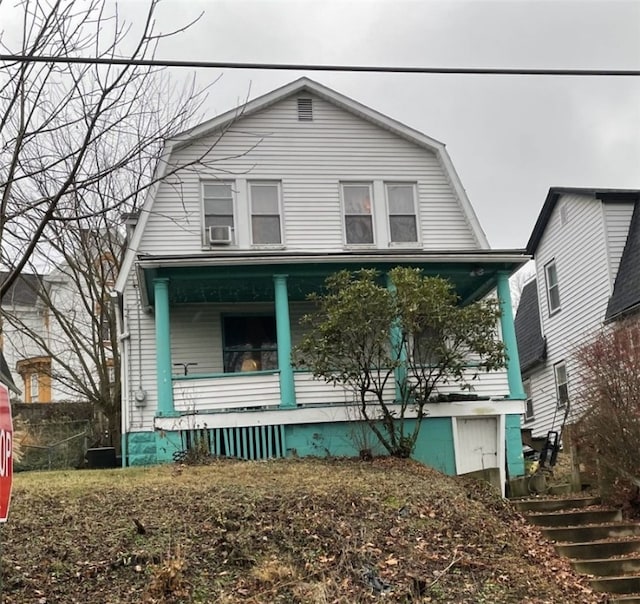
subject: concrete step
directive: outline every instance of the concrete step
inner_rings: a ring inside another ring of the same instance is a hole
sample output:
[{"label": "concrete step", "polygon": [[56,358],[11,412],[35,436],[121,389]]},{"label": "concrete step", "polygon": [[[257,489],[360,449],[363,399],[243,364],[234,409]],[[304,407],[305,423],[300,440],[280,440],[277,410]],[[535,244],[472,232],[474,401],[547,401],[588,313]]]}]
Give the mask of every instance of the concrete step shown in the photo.
[{"label": "concrete step", "polygon": [[640,604],[640,595],[636,594],[637,595],[622,595],[609,599],[609,604]]},{"label": "concrete step", "polygon": [[541,531],[548,539],[559,542],[566,542],[581,543],[612,538],[619,538],[640,535],[640,525],[628,523],[617,523],[613,524],[604,524],[562,527],[541,527]]},{"label": "concrete step", "polygon": [[609,577],[602,577],[590,579],[590,583],[592,588],[597,591],[619,594],[628,594],[640,592],[640,576],[637,575],[633,576]]},{"label": "concrete step", "polygon": [[527,513],[525,515],[529,522],[538,526],[547,527],[565,527],[583,525],[589,525],[602,523],[619,522],[623,519],[620,510],[607,509],[599,510],[585,509],[587,510],[549,512],[541,513]]},{"label": "concrete step", "polygon": [[[610,541],[596,541],[581,543],[556,543],[555,547],[560,554],[571,559],[582,560],[601,559],[616,556],[620,556],[631,553],[640,552],[640,538],[633,538],[624,540]],[[640,591],[635,589],[628,592]]]},{"label": "concrete step", "polygon": [[616,576],[628,575],[640,573],[640,555],[621,558],[608,558],[584,560],[580,560],[572,559],[571,563],[575,570],[580,573],[593,575],[597,577]]},{"label": "concrete step", "polygon": [[600,497],[568,497],[566,498],[534,498],[514,499],[512,502],[516,509],[522,512],[528,511],[535,512],[551,512],[555,511],[587,507],[600,504]]}]

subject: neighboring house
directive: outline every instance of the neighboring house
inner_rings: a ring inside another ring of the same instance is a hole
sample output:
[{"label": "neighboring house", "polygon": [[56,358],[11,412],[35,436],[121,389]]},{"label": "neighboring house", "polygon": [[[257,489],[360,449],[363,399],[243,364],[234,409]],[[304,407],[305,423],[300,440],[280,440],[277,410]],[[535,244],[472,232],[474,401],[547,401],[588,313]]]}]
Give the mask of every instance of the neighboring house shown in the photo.
[{"label": "neighboring house", "polygon": [[[0,343],[9,371],[18,375],[22,384],[18,386],[22,402],[51,402],[51,383],[50,376],[51,360],[34,338],[27,335],[26,331],[37,333],[39,338],[48,339],[48,327],[47,314],[38,302],[38,291],[42,284],[42,275],[23,273],[13,284],[2,299],[0,322],[2,326]],[[26,330],[17,330],[11,319],[15,319],[25,326]],[[0,272],[0,281],[4,281],[8,274]]]},{"label": "neighboring house", "polygon": [[450,474],[506,465],[504,442],[511,475],[523,473],[520,427],[523,399],[508,282],[509,275],[528,260],[522,250],[491,251],[443,144],[305,77],[193,129],[168,142],[157,176],[162,179],[168,166],[181,166],[209,148],[207,163],[217,158],[216,171],[202,165],[164,178],[146,200],[116,285],[122,318],[123,461],[130,465],[166,461],[204,437],[214,454],[258,459],[286,455],[357,455],[361,429],[353,394],[291,367],[291,350],[303,335],[298,319],[313,308],[306,295],[321,288],[327,276],[340,269],[375,268],[383,272],[400,264],[452,279],[463,304],[478,300],[496,289],[503,303],[502,336],[511,357],[505,370],[480,375],[472,384],[481,400],[469,401],[454,383],[443,388],[453,402],[430,404],[414,457]]},{"label": "neighboring house", "polygon": [[527,401],[523,426],[531,430],[534,438],[544,438],[549,430],[560,430],[577,387],[577,349],[607,323],[628,317],[640,309],[640,191],[628,190],[553,187],[549,191],[526,248],[535,259],[536,277],[524,287],[515,322],[521,370]]},{"label": "neighboring house", "polygon": [[[100,364],[112,367],[115,338],[111,334],[109,317],[115,314],[105,306],[111,301],[100,297],[102,292],[109,292],[115,283],[114,260],[111,255],[103,252],[90,236],[92,232],[80,230],[78,240],[89,241],[79,249],[76,256],[70,256],[45,275],[23,273],[14,283],[2,300],[2,347],[9,370],[21,377],[22,403],[43,403],[67,401],[91,401],[90,392],[100,389],[90,381],[98,382],[100,372],[95,369]],[[101,274],[105,276],[104,286],[100,285]],[[0,279],[4,279],[7,273],[1,273]]]}]

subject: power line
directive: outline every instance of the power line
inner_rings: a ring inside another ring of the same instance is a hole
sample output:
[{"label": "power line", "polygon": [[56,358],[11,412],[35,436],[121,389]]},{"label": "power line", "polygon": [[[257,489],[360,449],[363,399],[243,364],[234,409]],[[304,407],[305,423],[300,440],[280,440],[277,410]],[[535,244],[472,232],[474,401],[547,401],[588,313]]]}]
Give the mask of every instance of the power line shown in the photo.
[{"label": "power line", "polygon": [[0,61],[17,62],[79,64],[167,67],[262,70],[279,70],[380,73],[483,75],[557,76],[640,76],[640,69],[584,69],[482,68],[456,67],[407,67],[352,65],[328,65],[306,64],[270,63],[191,61],[150,59],[108,58],[40,56],[5,54],[0,54]]}]

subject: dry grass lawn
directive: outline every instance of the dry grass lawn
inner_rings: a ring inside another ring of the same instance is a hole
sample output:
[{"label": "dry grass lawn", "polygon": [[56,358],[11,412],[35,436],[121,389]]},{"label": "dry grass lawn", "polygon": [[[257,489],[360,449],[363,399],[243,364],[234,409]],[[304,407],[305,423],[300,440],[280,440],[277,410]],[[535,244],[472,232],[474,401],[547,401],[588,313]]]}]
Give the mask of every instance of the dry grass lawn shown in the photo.
[{"label": "dry grass lawn", "polygon": [[380,459],[373,462],[345,460],[287,460],[264,462],[217,461],[205,466],[169,466],[140,469],[16,474],[10,519],[2,531],[2,571],[5,603],[76,604],[199,602],[299,603],[420,602],[491,604],[512,603],[590,603],[601,602],[523,519],[485,484],[445,476],[413,462]]}]

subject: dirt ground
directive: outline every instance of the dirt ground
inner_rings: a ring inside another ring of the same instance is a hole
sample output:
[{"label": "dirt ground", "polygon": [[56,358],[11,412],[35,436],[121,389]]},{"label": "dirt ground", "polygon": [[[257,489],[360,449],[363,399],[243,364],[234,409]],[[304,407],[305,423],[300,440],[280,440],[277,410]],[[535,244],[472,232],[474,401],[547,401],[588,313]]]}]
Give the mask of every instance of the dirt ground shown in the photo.
[{"label": "dirt ground", "polygon": [[16,474],[10,517],[1,534],[4,603],[73,604],[213,602],[294,603],[426,602],[472,604],[533,603],[573,604],[602,602],[525,520],[487,484],[447,477],[413,462],[382,459],[371,462],[344,460],[217,461],[201,466],[169,466],[137,469]]}]

